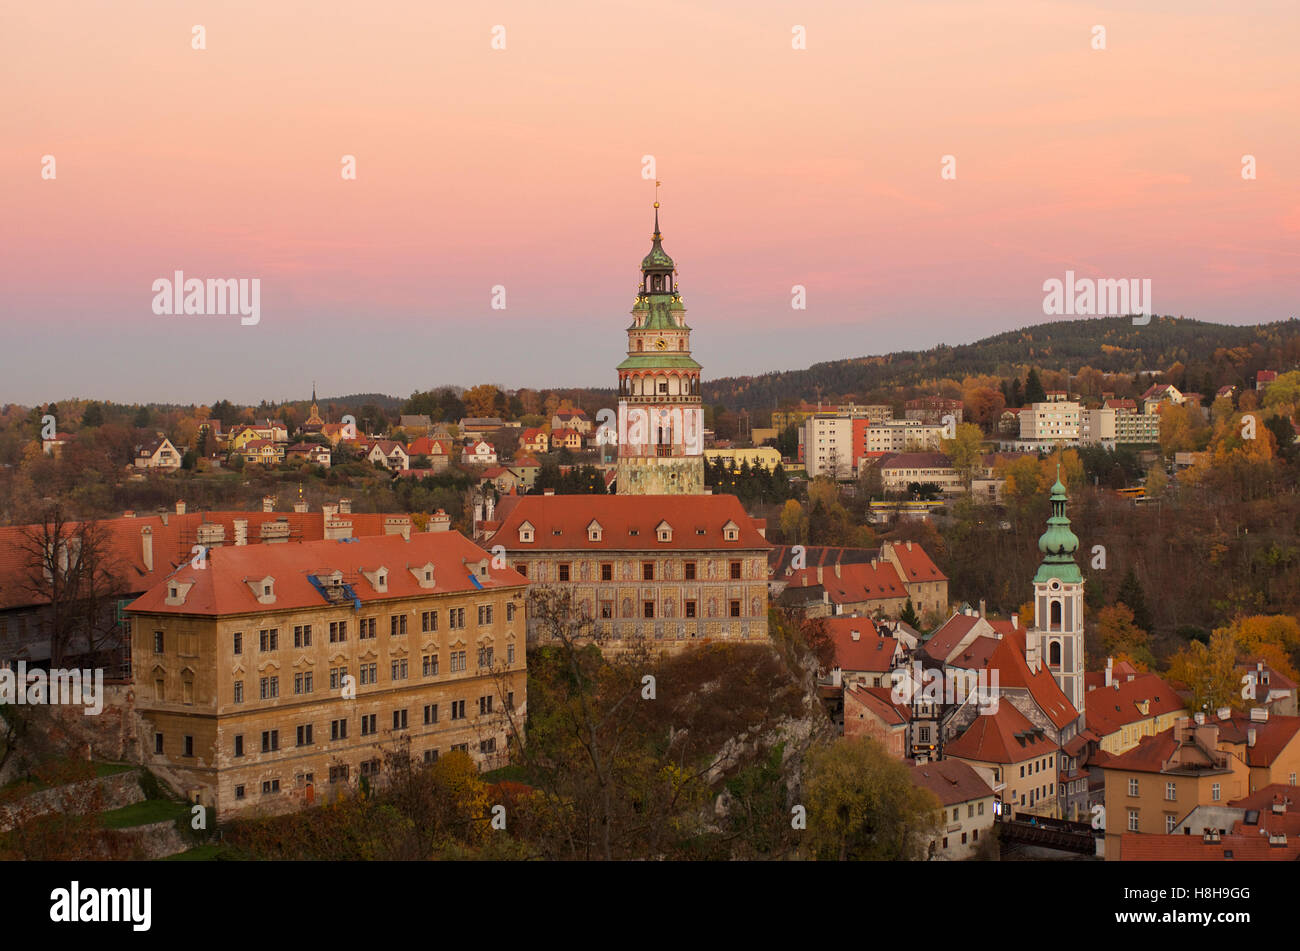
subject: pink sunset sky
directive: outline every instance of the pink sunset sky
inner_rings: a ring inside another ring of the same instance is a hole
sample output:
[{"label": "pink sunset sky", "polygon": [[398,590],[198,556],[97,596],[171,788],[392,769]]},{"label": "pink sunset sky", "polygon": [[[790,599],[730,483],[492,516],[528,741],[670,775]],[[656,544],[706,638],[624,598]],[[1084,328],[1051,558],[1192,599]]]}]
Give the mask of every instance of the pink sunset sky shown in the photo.
[{"label": "pink sunset sky", "polygon": [[[372,3],[137,0],[127,3],[45,1],[0,9],[0,222],[0,310],[5,358],[0,404],[71,397],[180,403],[293,399],[370,391],[401,395],[443,384],[614,385],[640,259],[649,247],[654,181],[643,178],[642,155],[653,155],[661,188],[663,243],[678,264],[696,355],[709,377],[803,367],[820,360],[961,342],[1043,321],[1043,281],[1066,276],[1151,279],[1157,312],[1239,324],[1285,319],[1300,313],[1300,6],[1292,0],[1239,5],[1205,2],[738,2]],[[151,283],[179,269],[188,277],[261,279],[261,323],[243,327],[237,317],[155,316]],[[807,287],[807,311],[790,308],[794,284]],[[356,181],[340,176],[342,156],[356,156]],[[506,310],[491,309],[493,285],[506,287]],[[1242,179],[1242,156],[1255,156],[1257,179]],[[956,180],[940,178],[943,156],[955,157]],[[1106,50],[1093,50],[1093,26],[1105,26]],[[793,27],[806,29],[806,49],[792,49]],[[193,26],[203,26],[206,49],[192,49]],[[56,178],[42,178],[44,155],[54,156]],[[505,49],[491,48],[496,25],[505,27]]]}]

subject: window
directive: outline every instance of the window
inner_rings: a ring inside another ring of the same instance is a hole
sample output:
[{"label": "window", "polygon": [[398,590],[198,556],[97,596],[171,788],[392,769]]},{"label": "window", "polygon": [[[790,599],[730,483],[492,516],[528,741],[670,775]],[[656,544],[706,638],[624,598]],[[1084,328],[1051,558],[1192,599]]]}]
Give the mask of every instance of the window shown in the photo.
[{"label": "window", "polygon": [[479,605],[477,609],[479,626],[490,625],[493,620],[493,606],[489,604],[487,605]]},{"label": "window", "polygon": [[[507,645],[507,665],[512,666],[515,662],[515,645],[512,643]],[[1291,785],[1295,785],[1294,781]],[[1293,778],[1294,780],[1294,774],[1292,774]]]},{"label": "window", "polygon": [[372,639],[376,637],[376,625],[377,619],[374,617],[360,619],[358,639]]},{"label": "window", "polygon": [[1177,824],[1177,818],[1172,814],[1165,814],[1165,828],[1166,834],[1172,834]]},{"label": "window", "polygon": [[265,629],[259,631],[259,639],[260,651],[267,652],[278,650],[278,629]]},{"label": "window", "polygon": [[336,719],[331,721],[331,740],[337,740],[346,739],[348,734],[348,723],[347,719]]},{"label": "window", "polygon": [[346,642],[347,637],[347,621],[329,622],[329,642],[334,643]]},{"label": "window", "polygon": [[408,711],[405,709],[393,710],[393,729],[396,730],[406,729],[408,725]]},{"label": "window", "polygon": [[363,777],[378,776],[380,769],[380,762],[377,758],[367,761],[363,761],[360,765],[360,772]]},{"label": "window", "polygon": [[689,619],[697,617],[697,602],[694,600],[689,600],[685,602],[685,617]]},{"label": "window", "polygon": [[391,660],[391,679],[395,681],[408,679],[408,663],[407,659],[403,658],[401,660]]},{"label": "window", "polygon": [[982,800],[978,805],[978,815],[984,815],[985,811],[985,804]]},{"label": "window", "polygon": [[311,625],[303,625],[294,627],[294,644],[295,648],[302,648],[311,647]]},{"label": "window", "polygon": [[649,619],[654,618],[654,601],[645,601],[643,604],[643,617]]},{"label": "window", "polygon": [[390,636],[401,636],[407,634],[407,617],[404,613],[403,615],[395,615],[390,617]]},{"label": "window", "polygon": [[236,656],[242,654],[242,632],[234,632],[233,637],[233,652]]},{"label": "window", "polygon": [[467,651],[451,651],[451,662],[450,671],[453,673],[467,671]]},{"label": "window", "polygon": [[490,739],[481,740],[479,746],[480,753],[485,754],[495,752],[495,738],[488,738]]},{"label": "window", "polygon": [[423,761],[426,765],[436,762],[439,754],[437,749],[424,750]]},{"label": "window", "polygon": [[348,670],[346,666],[330,669],[330,690],[340,689],[343,684],[344,678],[348,676]]},{"label": "window", "polygon": [[642,574],[643,580],[649,581],[654,579],[654,562],[644,562],[642,566]]},{"label": "window", "polygon": [[278,793],[280,790],[280,784],[278,779],[274,780],[264,781],[262,784],[262,794],[269,794]]},{"label": "window", "polygon": [[368,664],[361,664],[359,669],[360,671],[359,684],[364,685],[377,683],[377,663],[372,663]]},{"label": "window", "polygon": [[422,622],[422,632],[436,632],[438,629],[438,611],[423,611],[421,616]]},{"label": "window", "polygon": [[234,698],[233,702],[236,704],[242,704],[244,701],[244,686],[243,681],[236,681],[234,684]]},{"label": "window", "polygon": [[465,708],[465,700],[452,701],[451,708],[451,720],[466,719]]},{"label": "window", "polygon": [[295,673],[294,694],[304,694],[313,692],[313,672]]},{"label": "window", "polygon": [[164,653],[164,632],[160,631],[156,631],[154,634],[154,653]]},{"label": "window", "polygon": [[337,765],[329,767],[329,783],[334,784],[340,782],[348,782],[349,767],[346,765]]},{"label": "window", "polygon": [[428,725],[433,724],[438,722],[438,704],[428,704],[423,707],[424,724]]},{"label": "window", "polygon": [[193,757],[193,735],[184,735],[183,740],[184,741],[183,746],[184,751],[183,754],[186,757]]},{"label": "window", "polygon": [[1168,801],[1176,801],[1176,784],[1173,782],[1166,782],[1165,799]]},{"label": "window", "polygon": [[[524,577],[528,577],[528,567],[526,563],[517,563],[514,567],[517,572]],[[521,539],[527,541],[532,539]]]},{"label": "window", "polygon": [[377,714],[365,714],[360,717],[361,725],[361,736],[371,735],[377,732]]},{"label": "window", "polygon": [[1128,780],[1128,795],[1135,797],[1139,795],[1138,788],[1138,781],[1135,777]]},{"label": "window", "polygon": [[1214,783],[1211,788],[1212,796],[1212,801],[1220,801],[1221,797],[1221,785],[1218,783]]},{"label": "window", "polygon": [[492,667],[494,650],[492,647],[480,647],[478,650],[478,668]]},{"label": "window", "polygon": [[234,757],[240,757],[244,756],[244,736],[242,734],[234,736]]},{"label": "window", "polygon": [[422,676],[436,676],[439,672],[439,659],[437,654],[432,655],[424,655],[422,658]]},{"label": "window", "polygon": [[738,560],[730,561],[730,578],[733,580],[740,580],[742,577],[742,562]]},{"label": "window", "polygon": [[448,610],[449,618],[448,625],[450,629],[463,629],[465,626],[465,610],[463,607]]},{"label": "window", "polygon": [[297,740],[296,745],[300,747],[305,746],[309,746],[313,744],[313,728],[311,724],[299,725],[297,728]]},{"label": "window", "polygon": [[606,599],[599,602],[599,616],[603,619],[609,619],[614,617],[614,601]]},{"label": "window", "polygon": [[613,563],[602,563],[600,566],[600,581],[609,581],[613,580]]},{"label": "window", "polygon": [[262,743],[261,748],[262,752],[271,752],[279,749],[279,745],[278,730],[262,731]]},{"label": "window", "polygon": [[967,844],[968,837],[968,833],[963,832],[961,836],[961,841],[962,845]]},{"label": "window", "polygon": [[507,695],[507,704],[509,709],[513,710],[515,705],[514,704],[514,695],[513,691],[509,691]]},{"label": "window", "polygon": [[1135,809],[1128,809],[1128,831],[1133,832],[1139,831],[1139,812]]},{"label": "window", "polygon": [[449,748],[453,751],[461,751],[468,752],[468,743],[457,743],[459,744],[454,744]]},{"label": "window", "polygon": [[737,599],[733,599],[729,601],[729,616],[733,618],[737,618],[741,617],[741,601]]},{"label": "window", "polygon": [[241,799],[245,798],[245,785],[237,785],[235,788],[235,799]]},{"label": "window", "polygon": [[507,622],[513,622],[515,617],[516,610],[516,606],[512,601],[506,604],[506,618]]},{"label": "window", "polygon": [[479,715],[486,715],[491,713],[493,708],[493,697],[490,695],[486,695],[479,698]]},{"label": "window", "polygon": [[967,817],[970,818],[974,817],[975,813],[975,808],[974,804],[968,804],[967,811]]},{"label": "window", "polygon": [[684,564],[685,580],[695,580],[696,578],[697,563],[693,561],[689,561]]}]

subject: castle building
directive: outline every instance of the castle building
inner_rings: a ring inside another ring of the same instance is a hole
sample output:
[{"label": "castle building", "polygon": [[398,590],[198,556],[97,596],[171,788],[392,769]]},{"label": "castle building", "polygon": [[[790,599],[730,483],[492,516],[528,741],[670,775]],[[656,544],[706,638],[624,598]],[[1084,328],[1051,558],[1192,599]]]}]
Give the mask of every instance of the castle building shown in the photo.
[{"label": "castle building", "polygon": [[221,815],[284,811],[331,799],[365,779],[379,780],[385,753],[409,742],[409,755],[426,763],[451,750],[464,750],[483,767],[503,765],[513,728],[525,719],[525,579],[509,568],[493,566],[489,555],[457,532],[437,532],[206,550],[203,563],[188,562],[129,605],[136,708],[148,725],[144,746],[145,763],[171,775],[193,800],[215,807]]},{"label": "castle building", "polygon": [[618,432],[617,493],[624,495],[698,495],[704,492],[703,415],[700,392],[700,365],[690,355],[690,328],[687,324],[674,262],[662,248],[656,200],[652,247],[641,263],[642,277],[631,313],[634,321],[627,329],[628,342],[627,357],[617,366],[619,403]]},{"label": "castle building", "polygon": [[1038,546],[1044,557],[1033,580],[1035,624],[1027,632],[1026,659],[1032,669],[1046,668],[1077,711],[1084,711],[1085,679],[1084,622],[1084,580],[1074,557],[1080,541],[1070,528],[1070,522],[1065,513],[1067,499],[1065,487],[1060,480],[1058,468],[1058,478],[1051,490],[1051,513],[1047,529],[1039,540]]}]

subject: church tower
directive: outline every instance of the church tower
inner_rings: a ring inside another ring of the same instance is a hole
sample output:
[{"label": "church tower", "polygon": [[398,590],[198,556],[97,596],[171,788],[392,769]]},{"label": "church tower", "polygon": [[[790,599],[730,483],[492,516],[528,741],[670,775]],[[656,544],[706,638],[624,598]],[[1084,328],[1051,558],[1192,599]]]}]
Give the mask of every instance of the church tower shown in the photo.
[{"label": "church tower", "polygon": [[627,357],[617,368],[619,393],[617,493],[625,495],[667,495],[704,494],[703,437],[703,415],[700,391],[700,365],[690,356],[690,329],[687,325],[674,263],[661,246],[657,200],[651,250],[641,262],[641,277],[629,327]]},{"label": "church tower", "polygon": [[320,417],[316,393],[315,384],[313,380],[313,386],[311,403],[309,416],[302,428],[307,432],[319,432],[324,424],[324,420]]},{"label": "church tower", "polygon": [[1074,557],[1080,541],[1070,528],[1070,522],[1065,513],[1067,501],[1066,489],[1060,480],[1059,465],[1057,479],[1051,490],[1051,515],[1047,522],[1048,528],[1039,539],[1038,546],[1044,557],[1034,578],[1034,625],[1026,634],[1027,661],[1034,671],[1045,666],[1080,714],[1084,709],[1084,580]]}]

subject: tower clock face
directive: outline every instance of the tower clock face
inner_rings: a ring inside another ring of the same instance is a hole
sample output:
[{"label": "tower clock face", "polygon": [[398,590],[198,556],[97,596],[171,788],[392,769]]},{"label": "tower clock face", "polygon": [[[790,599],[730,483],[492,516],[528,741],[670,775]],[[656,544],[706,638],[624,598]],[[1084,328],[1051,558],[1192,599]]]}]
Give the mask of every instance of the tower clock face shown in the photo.
[{"label": "tower clock face", "polygon": [[667,342],[662,338],[658,338],[655,342],[654,346],[657,350],[662,351],[666,350],[667,346]]}]

